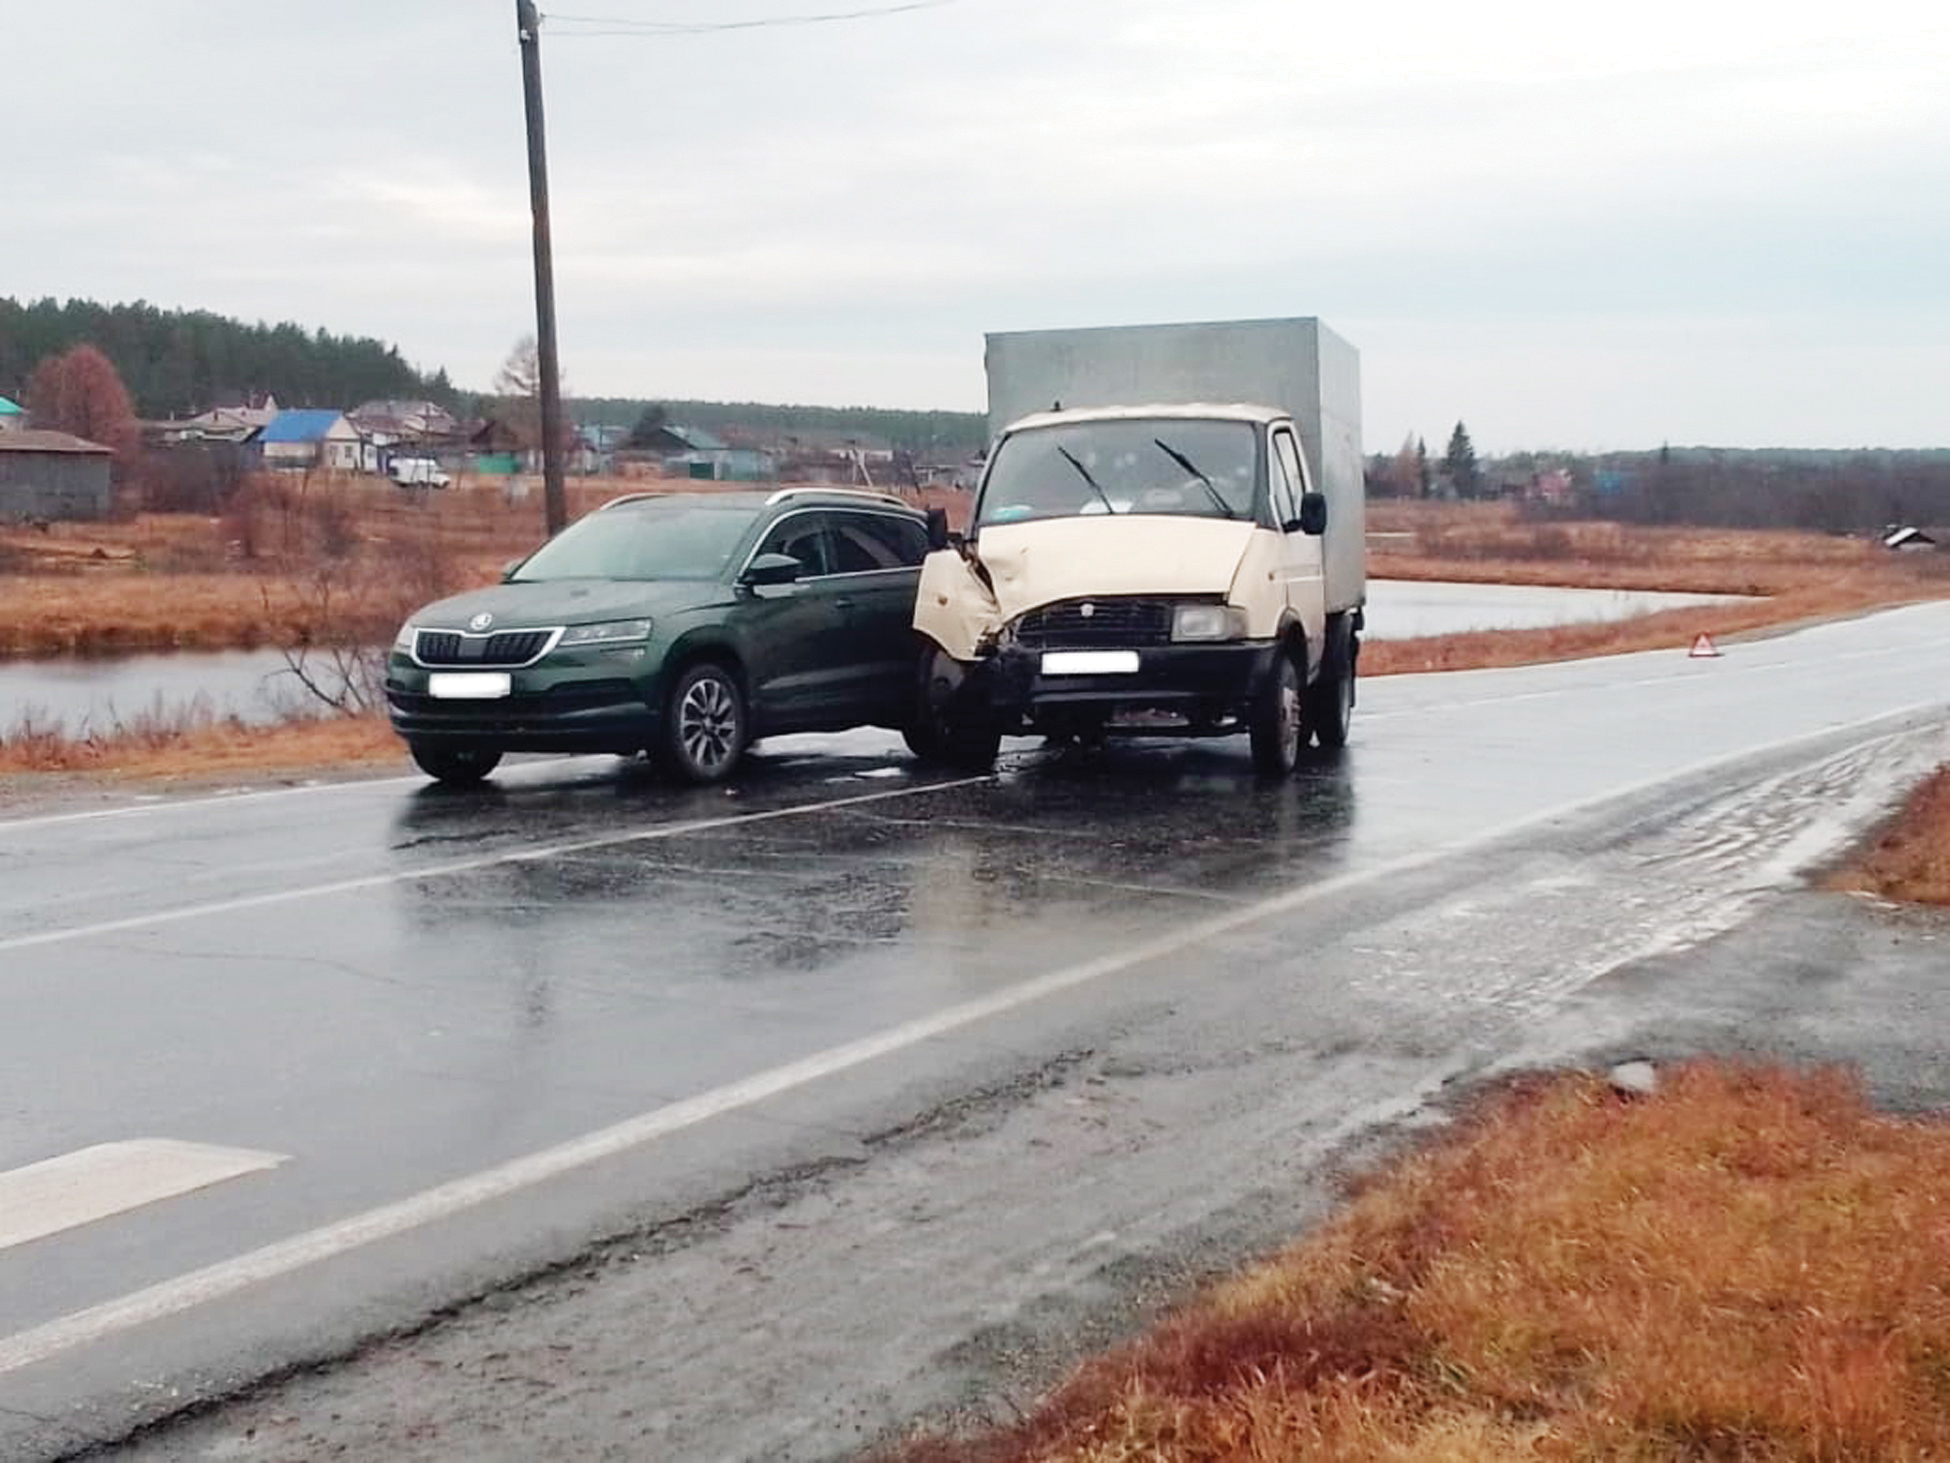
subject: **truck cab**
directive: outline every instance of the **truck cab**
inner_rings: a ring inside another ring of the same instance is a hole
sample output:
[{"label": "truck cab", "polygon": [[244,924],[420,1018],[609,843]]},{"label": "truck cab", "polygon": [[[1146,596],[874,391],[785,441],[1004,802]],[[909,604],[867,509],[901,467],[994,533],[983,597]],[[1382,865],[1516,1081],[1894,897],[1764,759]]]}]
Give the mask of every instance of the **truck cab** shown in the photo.
[{"label": "truck cab", "polygon": [[[1336,506],[1313,483],[1299,428],[1285,409],[1264,405],[1167,404],[1050,411],[1008,425],[993,446],[965,536],[952,537],[939,519],[916,599],[915,627],[923,642],[919,717],[925,749],[960,767],[991,763],[1001,735],[1026,733],[1090,742],[1110,734],[1249,735],[1256,764],[1266,773],[1290,773],[1308,739],[1333,749],[1347,741],[1362,624],[1361,608],[1334,604],[1326,589]],[[1364,532],[1357,503],[1345,531]]]}]

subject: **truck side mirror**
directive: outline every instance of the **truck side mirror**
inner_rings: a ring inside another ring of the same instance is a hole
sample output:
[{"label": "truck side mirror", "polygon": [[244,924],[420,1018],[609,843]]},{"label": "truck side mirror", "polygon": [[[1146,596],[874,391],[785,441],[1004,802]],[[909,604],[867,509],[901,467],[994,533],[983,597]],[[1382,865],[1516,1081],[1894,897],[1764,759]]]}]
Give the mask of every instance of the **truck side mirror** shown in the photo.
[{"label": "truck side mirror", "polygon": [[950,532],[946,509],[937,506],[926,509],[927,539],[930,550],[936,552],[947,549],[950,545]]},{"label": "truck side mirror", "polygon": [[1310,536],[1319,536],[1325,532],[1328,520],[1328,503],[1325,495],[1318,492],[1303,493],[1300,505],[1299,525],[1301,532]]}]

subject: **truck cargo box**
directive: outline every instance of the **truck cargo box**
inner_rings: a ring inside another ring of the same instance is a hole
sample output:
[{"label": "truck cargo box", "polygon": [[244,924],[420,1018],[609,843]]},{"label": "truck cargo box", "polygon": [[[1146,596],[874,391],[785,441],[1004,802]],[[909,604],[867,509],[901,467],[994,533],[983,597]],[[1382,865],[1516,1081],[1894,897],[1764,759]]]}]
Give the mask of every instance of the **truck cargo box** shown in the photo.
[{"label": "truck cargo box", "polygon": [[1365,602],[1365,503],[1358,352],[1319,320],[1311,317],[1231,322],[990,333],[986,353],[991,438],[1018,418],[1054,408],[1241,403],[1280,408],[1295,419],[1313,486],[1329,499],[1329,529],[1323,557],[1329,611],[1349,610]]}]

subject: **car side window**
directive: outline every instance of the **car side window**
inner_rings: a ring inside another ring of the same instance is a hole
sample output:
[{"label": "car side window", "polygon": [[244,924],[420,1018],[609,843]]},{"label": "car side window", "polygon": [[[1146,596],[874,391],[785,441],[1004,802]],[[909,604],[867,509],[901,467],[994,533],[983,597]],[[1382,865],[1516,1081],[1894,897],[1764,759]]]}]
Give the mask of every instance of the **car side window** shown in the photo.
[{"label": "car side window", "polygon": [[804,567],[802,577],[811,578],[835,573],[831,565],[826,527],[823,514],[797,513],[784,518],[771,529],[758,550],[760,554],[783,554],[799,560]]},{"label": "car side window", "polygon": [[1281,527],[1294,521],[1298,516],[1294,469],[1287,461],[1292,450],[1291,438],[1283,432],[1274,435],[1274,450],[1269,456],[1269,478],[1273,515],[1276,525]]},{"label": "car side window", "polygon": [[883,571],[918,566],[928,553],[926,530],[923,526],[908,519],[882,513],[839,512],[833,515],[835,572],[841,574]]}]

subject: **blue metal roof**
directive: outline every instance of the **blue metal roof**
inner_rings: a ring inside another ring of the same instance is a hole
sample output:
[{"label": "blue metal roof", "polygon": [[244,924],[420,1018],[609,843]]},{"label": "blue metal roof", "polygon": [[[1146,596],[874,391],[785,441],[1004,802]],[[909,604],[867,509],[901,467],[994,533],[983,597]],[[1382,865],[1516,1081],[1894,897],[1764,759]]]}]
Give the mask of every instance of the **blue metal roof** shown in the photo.
[{"label": "blue metal roof", "polygon": [[24,415],[24,409],[4,396],[0,396],[0,416]]},{"label": "blue metal roof", "polygon": [[325,409],[299,409],[282,411],[261,431],[258,440],[264,443],[303,443],[321,441],[343,414],[335,410]]}]

